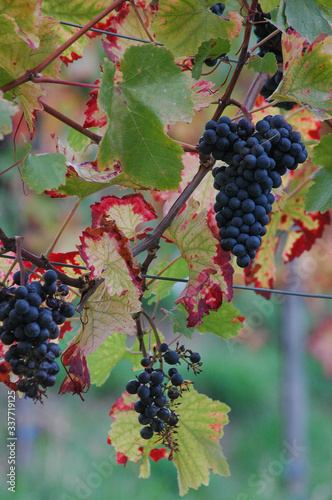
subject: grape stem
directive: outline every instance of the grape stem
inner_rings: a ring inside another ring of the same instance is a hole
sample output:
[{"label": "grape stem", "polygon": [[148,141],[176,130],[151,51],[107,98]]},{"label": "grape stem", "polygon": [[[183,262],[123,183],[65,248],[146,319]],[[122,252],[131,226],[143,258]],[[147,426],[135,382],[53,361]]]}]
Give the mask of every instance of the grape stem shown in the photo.
[{"label": "grape stem", "polygon": [[140,313],[135,317],[137,332],[137,337],[139,341],[140,347],[143,357],[147,357],[147,354],[143,338],[144,333],[142,329],[141,322],[141,313]]},{"label": "grape stem", "polygon": [[274,31],[259,42],[249,49],[250,54],[251,53],[259,47],[265,43],[276,35],[281,32],[279,29],[277,29]]},{"label": "grape stem", "polygon": [[154,323],[153,321],[147,313],[143,310],[142,309],[142,313],[149,323],[151,327],[155,337],[157,345],[158,347],[161,343],[161,341],[158,333]]},{"label": "grape stem", "polygon": [[230,105],[232,104],[236,106],[241,109],[241,110],[248,121],[249,123],[253,122],[251,120],[251,117],[249,113],[248,108],[244,105],[240,103],[240,102],[233,99],[229,99],[229,103]]},{"label": "grape stem", "polygon": [[213,166],[214,162],[209,157],[205,157],[207,161],[204,165],[202,164],[194,177],[179,196],[172,206],[167,214],[151,234],[136,247],[133,250],[133,257],[144,251],[157,246],[162,235],[186,202],[197,187]]},{"label": "grape stem", "polygon": [[31,75],[31,80],[35,83],[49,83],[67,85],[72,86],[76,86],[80,87],[85,88],[99,89],[100,86],[96,84],[90,84],[78,82],[74,82],[65,80],[61,80],[53,79],[35,75]]},{"label": "grape stem", "polygon": [[254,16],[257,9],[258,0],[252,0],[248,13],[245,31],[242,46],[240,53],[238,62],[235,69],[230,82],[224,94],[221,99],[219,104],[211,120],[217,121],[225,109],[229,104],[229,102],[231,95],[238,80],[242,70],[246,63],[248,58],[248,48],[252,27],[252,23],[254,20]]},{"label": "grape stem", "polygon": [[78,199],[75,204],[72,208],[64,222],[60,228],[53,241],[47,250],[44,255],[48,260],[50,255],[53,251],[55,246],[59,240],[66,227],[72,218],[76,211],[82,200]]},{"label": "grape stem", "polygon": [[60,112],[43,101],[41,99],[40,101],[43,106],[45,112],[56,118],[62,122],[68,125],[84,135],[90,138],[94,142],[98,144],[101,140],[102,136],[98,135],[87,129],[70,118]]},{"label": "grape stem", "polygon": [[57,58],[68,48],[77,40],[81,37],[92,27],[96,24],[113,10],[122,5],[126,0],[116,0],[90,21],[82,28],[74,34],[64,43],[42,61],[38,65],[32,69],[27,70],[24,74],[10,82],[4,85],[0,89],[4,93],[18,86],[31,80],[32,76],[42,72],[43,70]]},{"label": "grape stem", "polygon": [[[84,284],[83,278],[72,278],[63,273],[57,269],[43,256],[39,257],[36,255],[22,248],[21,249],[21,253],[22,259],[30,262],[40,268],[45,269],[53,269],[57,274],[62,283],[66,284],[75,288],[82,288]],[[0,239],[4,248],[8,251],[16,253],[16,239],[13,237],[9,238],[4,231],[0,227]]]},{"label": "grape stem", "polygon": [[21,252],[22,246],[23,237],[21,236],[15,236],[16,244],[16,258],[20,268],[20,281],[21,285],[25,285],[25,267],[22,260],[22,256]]}]

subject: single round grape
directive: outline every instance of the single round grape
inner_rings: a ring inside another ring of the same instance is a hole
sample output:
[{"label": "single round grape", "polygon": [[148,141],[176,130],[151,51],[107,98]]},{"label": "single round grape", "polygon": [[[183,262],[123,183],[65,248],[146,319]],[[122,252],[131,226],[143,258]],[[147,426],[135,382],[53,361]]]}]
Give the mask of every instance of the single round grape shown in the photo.
[{"label": "single round grape", "polygon": [[45,283],[50,284],[55,283],[58,277],[56,272],[53,270],[47,270],[44,274],[43,276]]},{"label": "single round grape", "polygon": [[142,399],[147,399],[150,395],[150,388],[145,385],[141,385],[143,386],[139,386],[137,390],[137,395]]},{"label": "single round grape", "polygon": [[209,130],[210,129],[215,130],[217,126],[217,122],[216,122],[212,120],[210,121],[208,121],[205,125],[205,130]]},{"label": "single round grape", "polygon": [[182,375],[178,373],[175,373],[171,378],[171,383],[175,386],[180,386],[183,382],[184,380]]},{"label": "single round grape", "polygon": [[159,410],[159,408],[157,406],[153,405],[149,406],[148,405],[145,409],[145,415],[150,418],[154,418],[157,414]]},{"label": "single round grape", "polygon": [[140,430],[140,434],[143,439],[148,439],[152,438],[153,434],[154,434],[152,428],[149,426],[145,426]]},{"label": "single round grape", "polygon": [[138,376],[138,382],[142,384],[145,384],[149,382],[150,378],[150,374],[146,371],[142,371]]},{"label": "single round grape", "polygon": [[150,363],[150,358],[146,357],[144,357],[143,359],[142,357],[141,363],[140,361],[141,366],[146,367],[148,367]]},{"label": "single round grape", "polygon": [[193,352],[190,356],[189,358],[192,363],[195,364],[200,362],[201,358],[200,354],[197,352]]},{"label": "single round grape", "polygon": [[246,247],[249,249],[253,250],[257,250],[258,249],[260,245],[260,241],[258,237],[256,236],[249,236],[249,237],[246,241]]},{"label": "single round grape", "polygon": [[154,404],[159,408],[161,408],[165,406],[167,402],[167,399],[165,395],[164,394],[160,394],[160,395],[155,397],[154,400]]},{"label": "single round grape", "polygon": [[146,406],[141,400],[139,400],[134,403],[134,408],[135,412],[140,413],[144,413]]},{"label": "single round grape", "polygon": [[177,364],[179,360],[179,355],[175,352],[177,351],[168,350],[164,355],[164,359],[167,364],[173,365]]},{"label": "single round grape", "polygon": [[69,290],[68,286],[62,283],[58,285],[57,292],[57,293],[63,296],[67,296],[69,294]]},{"label": "single round grape", "polygon": [[74,316],[75,312],[75,308],[74,307],[71,303],[67,302],[63,304],[62,304],[60,308],[60,311],[62,315],[66,318],[70,318]]},{"label": "single round grape", "polygon": [[236,261],[238,266],[242,268],[244,268],[248,266],[250,264],[250,260],[251,260],[248,254],[246,253],[242,256],[237,257]]},{"label": "single round grape", "polygon": [[174,386],[169,389],[167,393],[169,398],[169,399],[173,400],[179,398],[180,394],[178,388]]},{"label": "single round grape", "polygon": [[140,386],[139,382],[135,379],[131,379],[126,385],[126,391],[131,394],[136,394],[138,389]]},{"label": "single round grape", "polygon": [[161,351],[159,352],[163,352],[163,353],[167,351],[168,351],[168,345],[165,343],[161,343],[158,348]]},{"label": "single round grape", "polygon": [[167,408],[160,408],[157,414],[157,416],[160,420],[165,422],[170,418],[171,414],[170,410]]},{"label": "single round grape", "polygon": [[[156,384],[162,384],[163,380],[164,380],[164,376],[163,372],[157,371],[156,371],[151,374],[151,378],[150,379],[151,383]],[[168,351],[171,352],[173,351]]]},{"label": "single round grape", "polygon": [[141,425],[145,425],[150,423],[151,422],[151,418],[142,413],[138,416],[138,420]]}]

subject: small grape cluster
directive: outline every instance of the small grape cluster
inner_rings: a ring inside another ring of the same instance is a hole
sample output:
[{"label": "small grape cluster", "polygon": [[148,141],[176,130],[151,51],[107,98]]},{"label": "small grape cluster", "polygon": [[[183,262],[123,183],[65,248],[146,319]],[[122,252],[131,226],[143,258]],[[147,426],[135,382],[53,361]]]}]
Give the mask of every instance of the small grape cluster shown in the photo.
[{"label": "small grape cluster", "polygon": [[[215,3],[210,9],[212,12],[220,17],[221,17],[225,9],[225,4],[223,3]],[[221,54],[218,58],[211,59],[211,58],[206,59],[204,62],[208,67],[213,67],[217,64],[219,59],[225,56],[227,54],[223,53],[225,54]]]},{"label": "small grape cluster", "polygon": [[[277,27],[270,23],[267,19],[271,19],[271,15],[268,13],[256,12],[254,20],[255,23],[254,28],[254,32],[257,37],[257,42],[260,42],[277,29]],[[282,58],[281,37],[281,31],[268,40],[259,47],[258,55],[262,57],[269,52],[273,52],[275,55],[278,63],[282,63],[283,57]]]},{"label": "small grape cluster", "polygon": [[55,376],[59,370],[59,364],[54,360],[61,355],[61,350],[57,343],[47,341],[59,338],[59,325],[63,324],[67,318],[73,317],[75,310],[71,303],[65,301],[64,297],[68,295],[69,291],[67,286],[57,282],[57,275],[55,271],[49,270],[43,275],[44,283],[35,280],[20,286],[20,272],[14,273],[14,284],[19,286],[3,287],[0,291],[0,320],[2,324],[0,328],[0,338],[2,343],[11,347],[5,352],[5,359],[10,365],[13,373],[21,377],[17,385],[19,390],[25,393],[27,397],[34,399],[41,399],[41,394],[46,392],[39,389],[39,385],[44,388],[55,385]]},{"label": "small grape cluster", "polygon": [[214,187],[219,190],[214,207],[221,240],[221,246],[223,250],[232,252],[237,258],[238,267],[247,267],[255,256],[266,230],[274,199],[271,189],[279,187],[282,183],[281,176],[285,174],[288,169],[292,170],[296,169],[299,163],[304,163],[307,157],[305,146],[301,141],[301,135],[292,128],[281,115],[265,117],[256,123],[256,128],[243,118],[238,123],[232,123],[228,117],[221,117],[218,122],[211,121],[206,124],[206,128],[199,145],[200,152],[204,154],[212,153],[213,158],[222,160],[230,166],[217,167],[213,170],[214,180]]},{"label": "small grape cluster", "polygon": [[[180,346],[175,350],[171,350],[166,343],[161,343],[154,356],[144,357],[141,361],[141,365],[145,368],[136,378],[129,381],[126,386],[126,390],[131,394],[137,394],[139,398],[134,405],[134,410],[139,413],[138,420],[140,424],[144,426],[140,432],[142,438],[149,439],[156,433],[160,435],[172,450],[174,444],[174,440],[170,438],[172,431],[179,421],[179,417],[173,408],[176,406],[175,402],[181,395],[183,390],[187,390],[190,382],[185,381],[183,377],[174,366],[178,364],[181,359],[186,361],[189,367],[193,369],[194,373],[200,373],[201,359],[200,354],[184,348],[184,346]],[[166,372],[161,368],[154,369],[153,366],[156,362],[163,363],[173,366]]]},{"label": "small grape cluster", "polygon": [[[283,76],[283,74],[282,70],[278,70],[273,76],[266,81],[260,91],[260,95],[261,95],[265,98],[263,99],[268,99],[274,92],[277,88],[281,81]],[[276,106],[287,111],[292,110],[296,104],[295,102],[285,101],[286,102],[281,102],[276,104]]]}]

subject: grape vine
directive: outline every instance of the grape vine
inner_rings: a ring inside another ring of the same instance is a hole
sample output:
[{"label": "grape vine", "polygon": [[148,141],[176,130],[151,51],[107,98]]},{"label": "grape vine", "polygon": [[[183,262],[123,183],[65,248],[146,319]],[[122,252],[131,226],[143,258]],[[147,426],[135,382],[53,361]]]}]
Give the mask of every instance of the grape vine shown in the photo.
[{"label": "grape vine", "polygon": [[[116,0],[112,3],[83,4],[78,13],[65,5],[62,20],[52,2],[25,3],[20,14],[12,4],[0,18],[2,33],[0,70],[0,138],[12,139],[15,162],[0,174],[17,172],[29,195],[47,196],[60,204],[62,198],[75,197],[75,203],[45,250],[29,251],[6,220],[0,227],[0,380],[25,399],[41,402],[52,393],[64,367],[65,375],[58,393],[84,394],[92,384],[102,385],[120,360],[129,360],[135,372],[112,407],[109,441],[115,448],[118,461],[141,461],[141,476],[149,474],[149,457],[169,458],[177,468],[181,495],[208,482],[210,472],[228,476],[228,466],[219,444],[229,409],[227,405],[197,392],[188,374],[198,375],[209,370],[208,355],[195,351],[196,332],[209,333],[228,341],[239,333],[245,316],[232,305],[234,271],[243,282],[260,290],[273,289],[278,259],[286,264],[312,248],[330,222],[329,166],[329,137],[320,139],[323,119],[331,127],[331,63],[329,55],[331,36],[329,9],[313,9],[313,23],[305,34],[300,7],[285,2],[282,12],[263,12],[269,2],[240,1],[238,5],[193,0],[155,1]],[[86,57],[84,50],[94,37],[103,56],[85,82],[72,81],[71,62]],[[77,86],[91,95],[77,110],[66,111],[52,87],[63,87],[68,103],[78,100]],[[67,136],[50,129],[50,144],[38,144],[46,115],[71,131]],[[75,217],[87,197],[94,197],[85,229],[78,229]],[[71,230],[74,241],[66,251],[55,251]],[[183,128],[184,140],[179,140],[177,124],[193,121],[191,125]],[[180,292],[172,288],[175,278],[185,283]],[[22,152],[22,159],[16,159],[17,141]],[[282,256],[277,244],[284,234]],[[253,33],[258,43],[249,49]]]}]

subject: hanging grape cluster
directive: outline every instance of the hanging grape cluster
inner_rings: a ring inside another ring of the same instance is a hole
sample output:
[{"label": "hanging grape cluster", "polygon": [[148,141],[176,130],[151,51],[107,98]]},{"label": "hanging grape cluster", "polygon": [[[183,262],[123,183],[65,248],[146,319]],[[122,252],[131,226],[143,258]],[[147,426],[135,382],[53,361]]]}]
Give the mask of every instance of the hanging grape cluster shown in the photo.
[{"label": "hanging grape cluster", "polygon": [[20,377],[18,384],[18,390],[22,391],[27,397],[34,399],[41,399],[41,395],[46,393],[42,390],[54,385],[59,371],[59,364],[54,360],[61,355],[61,350],[58,344],[52,341],[59,337],[59,325],[63,324],[67,318],[73,317],[75,311],[74,306],[63,298],[68,295],[69,291],[67,286],[58,282],[56,272],[48,269],[43,276],[43,282],[37,281],[32,281],[24,286],[20,286],[20,272],[14,273],[14,286],[4,287],[0,290],[0,320],[2,324],[0,328],[0,338],[3,344],[10,346],[5,355],[5,360],[10,364],[12,372]]},{"label": "hanging grape cluster", "polygon": [[[192,368],[195,373],[200,373],[201,357],[199,353],[187,350],[182,346],[178,346],[176,350],[171,350],[165,342],[159,345],[154,356],[145,357],[141,360],[141,364],[144,369],[136,378],[129,381],[126,386],[126,390],[131,394],[137,394],[139,398],[134,405],[134,410],[139,414],[138,421],[143,426],[140,432],[142,438],[147,439],[151,439],[156,432],[163,440],[163,441],[172,451],[176,451],[176,441],[173,435],[179,420],[179,415],[175,412],[178,402],[176,402],[184,390],[188,390],[188,386],[191,382],[185,381],[183,377],[175,366],[182,360],[186,362],[187,366]],[[163,369],[163,363],[172,366],[167,371]],[[155,363],[159,363],[160,368],[154,368]]]},{"label": "hanging grape cluster", "polygon": [[265,117],[256,123],[256,128],[244,118],[237,123],[232,123],[228,117],[221,117],[218,122],[210,121],[205,125],[206,129],[199,143],[199,151],[206,155],[211,154],[217,160],[223,160],[228,166],[217,167],[213,170],[214,186],[218,191],[214,207],[221,240],[221,246],[223,250],[230,251],[237,257],[236,261],[239,267],[246,268],[255,257],[266,230],[274,199],[271,189],[279,187],[282,183],[281,176],[285,174],[287,170],[295,170],[299,163],[304,163],[307,157],[307,151],[299,133],[293,130],[281,115]]}]

